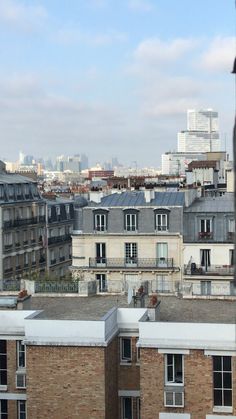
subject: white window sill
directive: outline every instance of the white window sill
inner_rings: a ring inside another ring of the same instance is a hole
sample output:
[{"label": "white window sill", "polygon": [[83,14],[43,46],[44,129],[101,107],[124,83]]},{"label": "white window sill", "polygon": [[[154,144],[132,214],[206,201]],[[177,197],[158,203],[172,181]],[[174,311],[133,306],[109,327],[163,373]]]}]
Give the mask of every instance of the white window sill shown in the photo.
[{"label": "white window sill", "polygon": [[217,406],[213,407],[213,412],[228,413],[232,413],[233,411],[233,407],[231,406]]},{"label": "white window sill", "polygon": [[123,361],[120,361],[120,366],[130,366],[128,367],[132,366],[132,362],[131,361],[127,362]]}]

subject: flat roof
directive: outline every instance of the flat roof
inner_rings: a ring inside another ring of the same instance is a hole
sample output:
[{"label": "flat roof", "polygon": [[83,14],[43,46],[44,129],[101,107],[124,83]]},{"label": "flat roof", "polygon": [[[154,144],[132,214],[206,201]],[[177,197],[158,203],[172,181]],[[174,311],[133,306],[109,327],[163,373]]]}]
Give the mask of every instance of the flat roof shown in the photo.
[{"label": "flat roof", "polygon": [[[127,300],[127,295],[97,295],[99,296],[83,297],[47,297],[33,296],[31,299],[31,310],[43,310],[36,318],[57,320],[100,320],[111,308],[116,307],[123,308],[134,307],[132,301],[129,306]],[[158,296],[158,300],[161,301],[160,306],[160,317],[158,321],[167,322],[183,322],[206,323],[236,323],[236,300],[190,299],[184,299],[173,296]],[[148,297],[146,297],[145,306],[146,308],[148,301]],[[141,308],[138,303],[137,308]]]}]

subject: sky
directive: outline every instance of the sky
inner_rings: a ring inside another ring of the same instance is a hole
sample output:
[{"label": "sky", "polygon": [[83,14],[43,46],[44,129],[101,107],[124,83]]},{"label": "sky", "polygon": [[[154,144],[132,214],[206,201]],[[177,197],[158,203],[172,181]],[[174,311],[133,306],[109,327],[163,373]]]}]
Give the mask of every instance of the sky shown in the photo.
[{"label": "sky", "polygon": [[236,16],[234,0],[25,0],[0,0],[0,116],[1,158],[16,160],[20,150],[27,154],[45,158],[60,155],[88,154],[91,165],[116,157],[124,164],[142,166],[160,166],[161,153],[177,150],[177,132],[186,129],[186,109],[213,108],[219,112],[220,131],[223,149],[227,148],[231,154],[232,130],[235,106],[234,77],[231,72],[235,55],[235,22]]}]

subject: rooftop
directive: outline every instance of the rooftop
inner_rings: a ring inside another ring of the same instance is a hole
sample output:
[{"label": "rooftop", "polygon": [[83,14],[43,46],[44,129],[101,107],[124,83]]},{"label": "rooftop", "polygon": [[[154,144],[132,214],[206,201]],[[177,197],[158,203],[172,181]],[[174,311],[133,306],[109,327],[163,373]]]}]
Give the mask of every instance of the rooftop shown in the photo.
[{"label": "rooftop", "polygon": [[[36,317],[41,319],[80,320],[100,320],[112,307],[128,308],[127,295],[112,295],[108,296],[74,297],[40,297],[36,296],[31,298],[31,310],[44,310]],[[202,300],[182,299],[172,296],[162,296],[157,298],[161,301],[160,306],[160,322],[183,322],[206,323],[236,323],[236,300]],[[133,308],[132,302],[130,307]]]},{"label": "rooftop", "polygon": [[12,173],[0,173],[0,184],[17,184],[28,183],[26,184],[33,183],[37,183],[28,177]]},{"label": "rooftop", "polygon": [[203,212],[221,212],[225,213],[230,212],[234,213],[234,198],[233,193],[226,193],[226,194],[222,196],[210,197],[199,198],[194,201],[189,207],[185,209],[185,212],[194,212],[194,213],[198,212],[202,213]]},{"label": "rooftop", "polygon": [[112,207],[117,206],[121,207],[132,206],[132,207],[137,206],[183,206],[185,197],[183,192],[154,192],[154,197],[151,201],[147,203],[145,199],[145,193],[142,191],[127,191],[129,192],[116,193],[103,197],[100,203],[96,205],[99,207]]}]

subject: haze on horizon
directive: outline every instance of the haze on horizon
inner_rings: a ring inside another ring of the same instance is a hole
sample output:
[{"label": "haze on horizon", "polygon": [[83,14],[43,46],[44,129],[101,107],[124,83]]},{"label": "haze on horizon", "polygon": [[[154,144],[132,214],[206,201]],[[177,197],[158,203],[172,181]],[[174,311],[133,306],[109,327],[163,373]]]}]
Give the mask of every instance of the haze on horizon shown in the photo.
[{"label": "haze on horizon", "polygon": [[61,0],[0,0],[1,65],[0,99],[1,156],[11,160],[17,159],[19,150],[36,157],[69,154],[86,153],[92,163],[109,159],[114,155],[122,162],[137,161],[139,165],[158,166],[162,152],[177,149],[177,132],[186,128],[186,111],[190,108],[213,108],[219,112],[222,149],[227,138],[227,150],[231,152],[232,130],[234,115],[234,80],[231,72],[235,54],[234,24],[235,16],[234,1],[201,0],[197,2],[182,0],[70,0],[69,4]]}]

